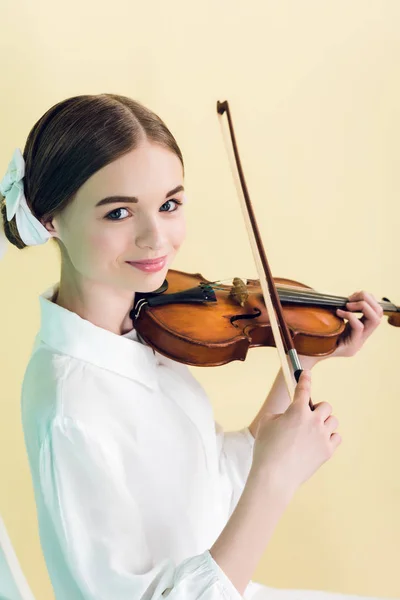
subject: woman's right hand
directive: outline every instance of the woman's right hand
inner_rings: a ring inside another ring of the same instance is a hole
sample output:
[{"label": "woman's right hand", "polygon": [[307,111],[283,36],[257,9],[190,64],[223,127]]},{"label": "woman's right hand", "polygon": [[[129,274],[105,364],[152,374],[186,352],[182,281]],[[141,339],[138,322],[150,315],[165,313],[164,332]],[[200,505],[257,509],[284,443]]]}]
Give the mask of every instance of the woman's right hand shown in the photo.
[{"label": "woman's right hand", "polygon": [[332,407],[326,402],[316,403],[314,411],[310,410],[309,401],[311,394],[311,372],[306,370],[302,372],[295,390],[293,401],[284,414],[267,414],[261,419],[256,433],[253,454],[252,471],[263,472],[277,484],[290,492],[294,493],[299,486],[313,475],[321,465],[331,457],[341,441],[341,436],[335,432],[338,426],[338,419],[332,415]]}]

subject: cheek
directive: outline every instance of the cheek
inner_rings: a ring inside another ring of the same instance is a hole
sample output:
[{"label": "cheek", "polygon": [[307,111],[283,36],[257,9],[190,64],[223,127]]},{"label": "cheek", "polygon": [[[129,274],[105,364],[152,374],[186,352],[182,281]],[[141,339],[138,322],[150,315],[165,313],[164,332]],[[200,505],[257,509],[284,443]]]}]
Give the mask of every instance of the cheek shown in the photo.
[{"label": "cheek", "polygon": [[176,222],[174,227],[172,231],[170,240],[175,250],[179,249],[184,240],[186,236],[186,222],[184,218],[182,218]]},{"label": "cheek", "polygon": [[113,234],[109,231],[91,231],[86,229],[84,235],[76,236],[73,242],[69,244],[68,252],[75,269],[83,275],[90,277],[99,277],[103,273],[114,266],[115,262],[121,251],[121,247],[124,237]]},{"label": "cheek", "polygon": [[106,263],[115,260],[125,247],[125,236],[121,233],[119,236],[116,229],[107,228],[102,231],[92,231],[87,237],[87,246],[88,254],[93,262],[101,262]]},{"label": "cheek", "polygon": [[101,258],[99,255],[99,249],[102,247],[97,248],[95,240],[86,235],[80,238],[75,240],[68,248],[70,259],[75,269],[82,274],[87,275],[92,272],[95,265]]}]

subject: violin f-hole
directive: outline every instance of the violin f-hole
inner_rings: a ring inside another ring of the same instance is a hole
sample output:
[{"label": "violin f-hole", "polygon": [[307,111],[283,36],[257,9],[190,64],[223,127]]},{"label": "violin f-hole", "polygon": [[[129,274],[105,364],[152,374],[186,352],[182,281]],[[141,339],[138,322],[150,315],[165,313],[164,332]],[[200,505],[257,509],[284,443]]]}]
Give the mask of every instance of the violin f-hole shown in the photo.
[{"label": "violin f-hole", "polygon": [[262,314],[260,309],[254,307],[254,313],[250,314],[245,314],[237,315],[230,317],[230,323],[236,327],[238,326],[234,324],[236,321],[244,319],[253,319],[258,317]]}]

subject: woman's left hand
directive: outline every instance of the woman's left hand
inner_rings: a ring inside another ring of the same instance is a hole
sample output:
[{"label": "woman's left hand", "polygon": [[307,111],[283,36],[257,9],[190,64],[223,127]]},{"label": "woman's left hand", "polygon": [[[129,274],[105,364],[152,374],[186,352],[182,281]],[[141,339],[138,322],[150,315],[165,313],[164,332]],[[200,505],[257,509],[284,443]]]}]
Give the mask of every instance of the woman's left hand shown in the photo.
[{"label": "woman's left hand", "polygon": [[[347,311],[339,309],[336,312],[338,317],[348,320],[345,330],[340,339],[336,350],[332,353],[325,357],[312,357],[300,356],[300,362],[304,368],[310,368],[315,364],[324,358],[337,357],[350,357],[355,355],[362,347],[368,338],[380,324],[383,313],[383,310],[373,295],[363,291],[359,291],[354,293],[350,296],[346,305]],[[356,316],[355,312],[364,313],[360,319]]]},{"label": "woman's left hand", "polygon": [[[349,302],[346,305],[348,311],[337,309],[337,315],[341,318],[348,319],[344,333],[340,339],[337,348],[331,356],[354,356],[362,347],[371,334],[373,333],[380,323],[383,315],[383,310],[373,295],[363,291],[353,293],[349,298]],[[353,312],[360,312],[364,315],[359,319]]]}]

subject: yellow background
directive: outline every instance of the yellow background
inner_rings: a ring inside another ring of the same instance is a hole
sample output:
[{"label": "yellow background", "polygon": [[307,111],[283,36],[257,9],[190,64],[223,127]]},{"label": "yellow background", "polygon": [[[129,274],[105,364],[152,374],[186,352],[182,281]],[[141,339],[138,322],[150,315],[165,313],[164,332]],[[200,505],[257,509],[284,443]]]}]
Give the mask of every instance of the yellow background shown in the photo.
[{"label": "yellow background", "polygon": [[[151,107],[166,121],[180,143],[186,163],[188,238],[174,266],[213,279],[257,276],[234,188],[215,109],[216,100],[229,99],[246,176],[273,273],[309,284],[318,290],[344,296],[362,288],[400,303],[398,226],[400,221],[399,128],[400,1],[396,0],[344,0],[164,1],[140,2],[117,0],[112,2],[3,0],[0,16],[1,94],[0,98],[1,130],[0,161],[4,173],[15,147],[23,147],[31,126],[52,104],[75,94],[109,92],[128,95]],[[337,454],[300,490],[282,520],[252,579],[274,586],[323,589],[367,595],[400,596],[400,449],[399,362],[400,332],[385,321],[355,358],[329,360],[315,367],[312,398],[331,402],[339,419],[343,442]],[[11,247],[0,265],[1,296],[0,391],[0,509],[36,598],[48,600],[52,595],[39,545],[33,496],[20,423],[19,390],[38,323],[38,294],[58,278],[58,256],[51,244],[21,251]],[[228,430],[248,426],[266,396],[279,364],[273,348],[251,351],[246,362],[194,371],[211,396],[216,418]]]}]

